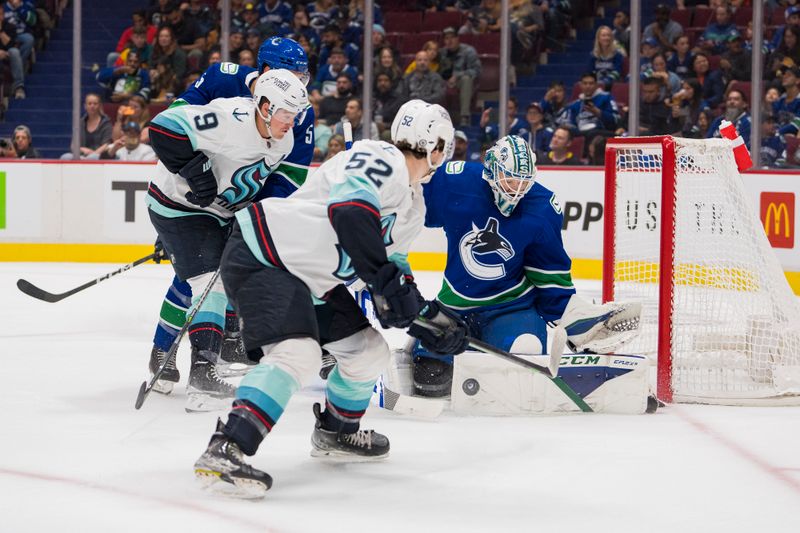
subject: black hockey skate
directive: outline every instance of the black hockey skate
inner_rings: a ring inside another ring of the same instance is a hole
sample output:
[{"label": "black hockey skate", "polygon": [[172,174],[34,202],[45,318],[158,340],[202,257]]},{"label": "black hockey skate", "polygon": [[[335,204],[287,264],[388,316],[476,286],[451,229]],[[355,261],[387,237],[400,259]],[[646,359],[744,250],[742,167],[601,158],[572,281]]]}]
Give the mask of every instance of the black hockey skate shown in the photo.
[{"label": "black hockey skate", "polygon": [[206,488],[219,493],[241,498],[250,499],[263,498],[272,485],[273,480],[268,474],[251,466],[244,461],[244,456],[237,444],[223,434],[224,425],[218,418],[216,430],[211,439],[207,449],[194,464],[195,477]]},{"label": "black hockey skate", "polygon": [[200,355],[196,348],[192,348],[192,362],[187,389],[187,402],[185,408],[187,412],[203,412],[226,408],[234,397],[236,388],[222,379],[218,374],[215,365]]},{"label": "black hockey skate", "polygon": [[[180,374],[175,364],[175,357],[166,365],[160,377],[153,385],[153,390],[163,394],[171,394],[175,384],[179,382],[180,378]],[[154,376],[164,361],[167,353],[154,346],[151,352],[149,363],[149,370],[151,379]]]},{"label": "black hockey skate", "polygon": [[326,380],[333,369],[337,363],[337,361],[335,357],[325,350],[323,349],[321,361],[321,367],[319,373],[321,379]]},{"label": "black hockey skate", "polygon": [[390,446],[388,438],[384,435],[371,430],[360,430],[354,433],[347,434],[322,428],[321,411],[320,403],[315,403],[312,409],[317,420],[311,439],[312,449],[310,454],[314,457],[323,457],[337,459],[346,459],[350,461],[365,461],[382,459],[388,456]]},{"label": "black hockey skate", "polygon": [[414,360],[413,377],[415,394],[419,396],[439,398],[449,396],[451,392],[453,373],[453,365],[440,359],[428,357],[416,357]]},{"label": "black hockey skate", "polygon": [[235,377],[244,375],[257,364],[248,358],[240,332],[230,332],[226,331],[223,341],[219,361],[216,366],[218,374],[222,377]]}]

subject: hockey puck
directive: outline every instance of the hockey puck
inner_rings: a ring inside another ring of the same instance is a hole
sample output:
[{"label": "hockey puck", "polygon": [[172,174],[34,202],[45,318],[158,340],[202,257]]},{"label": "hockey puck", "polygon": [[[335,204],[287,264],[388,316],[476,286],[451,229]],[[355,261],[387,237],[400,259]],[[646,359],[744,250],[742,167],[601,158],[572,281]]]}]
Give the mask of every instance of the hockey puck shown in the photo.
[{"label": "hockey puck", "polygon": [[474,396],[478,393],[480,389],[480,385],[478,381],[474,378],[470,378],[465,380],[462,385],[462,389],[466,395],[470,396]]}]

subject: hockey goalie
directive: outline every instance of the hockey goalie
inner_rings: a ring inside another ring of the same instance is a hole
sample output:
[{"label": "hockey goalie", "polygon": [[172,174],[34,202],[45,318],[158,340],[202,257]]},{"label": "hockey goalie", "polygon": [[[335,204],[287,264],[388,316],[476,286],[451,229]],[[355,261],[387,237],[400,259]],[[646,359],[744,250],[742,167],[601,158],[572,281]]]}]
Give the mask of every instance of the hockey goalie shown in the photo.
[{"label": "hockey goalie", "polygon": [[[559,376],[596,411],[638,413],[646,411],[648,395],[647,358],[639,356],[610,355],[638,334],[641,305],[634,303],[591,304],[577,295],[570,276],[571,262],[561,240],[562,210],[554,194],[536,181],[535,155],[524,139],[511,135],[502,138],[487,152],[484,164],[455,161],[439,168],[424,189],[427,227],[442,227],[447,237],[447,261],[442,285],[435,303],[466,321],[472,337],[546,366],[547,324],[553,326],[551,353],[561,353],[565,342],[575,354],[562,356]],[[578,409],[548,377],[481,353],[468,352],[455,356],[436,350],[436,332],[430,331],[430,338],[415,342],[396,355],[396,371],[389,372],[387,387],[401,393],[432,398],[451,397],[452,410],[480,414],[517,414],[569,411]]]}]

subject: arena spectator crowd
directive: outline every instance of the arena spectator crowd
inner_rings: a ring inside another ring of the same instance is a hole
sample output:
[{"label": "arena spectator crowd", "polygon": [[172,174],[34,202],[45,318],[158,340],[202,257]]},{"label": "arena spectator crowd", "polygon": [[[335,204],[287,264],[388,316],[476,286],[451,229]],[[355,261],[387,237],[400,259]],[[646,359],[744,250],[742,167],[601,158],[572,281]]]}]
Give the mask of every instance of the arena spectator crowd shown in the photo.
[{"label": "arena spectator crowd", "polygon": [[[376,0],[370,32],[373,45],[373,121],[362,124],[364,0],[317,0],[310,3],[280,0],[233,0],[228,57],[221,57],[221,15],[216,0],[144,0],[115,44],[110,42],[106,64],[97,73],[97,91],[86,96],[80,143],[81,158],[133,158],[127,152],[146,153],[148,120],[194,83],[210,64],[226,61],[255,67],[258,48],[265,38],[277,35],[297,40],[309,55],[311,75],[309,90],[316,113],[315,160],[322,161],[341,148],[342,118],[353,122],[355,136],[385,137],[399,106],[411,97],[445,105],[459,128],[459,155],[474,160],[498,137],[496,102],[499,42],[500,0]],[[800,166],[797,137],[800,124],[800,2],[796,0],[766,0],[766,40],[753,46],[752,0],[682,0],[658,5],[643,14],[639,65],[629,65],[630,21],[627,12],[605,13],[600,2],[569,0],[510,0],[512,83],[518,72],[535,77],[537,64],[568,47],[579,18],[598,21],[588,62],[582,71],[563,72],[563,79],[552,82],[543,99],[523,102],[512,97],[507,109],[509,132],[526,137],[546,164],[601,164],[605,139],[617,135],[673,135],[697,138],[717,136],[721,120],[733,121],[749,146],[751,127],[761,127],[763,140],[759,163],[774,167]],[[0,5],[0,66],[10,78],[11,98],[25,98],[25,77],[52,24],[44,4],[64,9],[66,1],[5,0]],[[749,118],[752,51],[764,54],[763,124],[753,126]],[[640,76],[639,132],[626,132],[630,75]],[[20,146],[16,138],[5,140],[2,155],[31,154],[32,131],[20,124]]]}]

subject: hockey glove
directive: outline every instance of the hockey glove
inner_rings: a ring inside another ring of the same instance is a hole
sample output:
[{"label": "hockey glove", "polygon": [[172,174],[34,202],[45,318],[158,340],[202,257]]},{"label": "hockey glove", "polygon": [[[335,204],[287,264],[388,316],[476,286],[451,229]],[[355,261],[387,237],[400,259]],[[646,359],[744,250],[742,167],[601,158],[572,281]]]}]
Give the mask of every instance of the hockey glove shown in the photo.
[{"label": "hockey glove", "polygon": [[185,194],[188,201],[201,207],[207,207],[213,203],[217,195],[218,186],[216,178],[213,173],[211,163],[206,155],[200,152],[179,171],[179,175],[186,179],[191,191]]},{"label": "hockey glove", "polygon": [[456,355],[466,350],[469,344],[468,336],[468,326],[460,316],[445,306],[435,301],[429,301],[420,314],[421,318],[426,322],[430,323],[432,327],[427,327],[413,322],[408,331],[409,335],[419,339],[423,347],[429,351],[439,355]]},{"label": "hockey glove", "polygon": [[154,246],[154,254],[153,261],[158,264],[160,264],[161,260],[167,259],[168,256],[162,242],[160,238],[157,237]]},{"label": "hockey glove", "polygon": [[376,314],[383,328],[404,328],[409,326],[417,316],[425,302],[412,278],[404,273],[393,263],[389,262],[383,265],[376,274],[373,283],[368,286],[375,305]]}]

